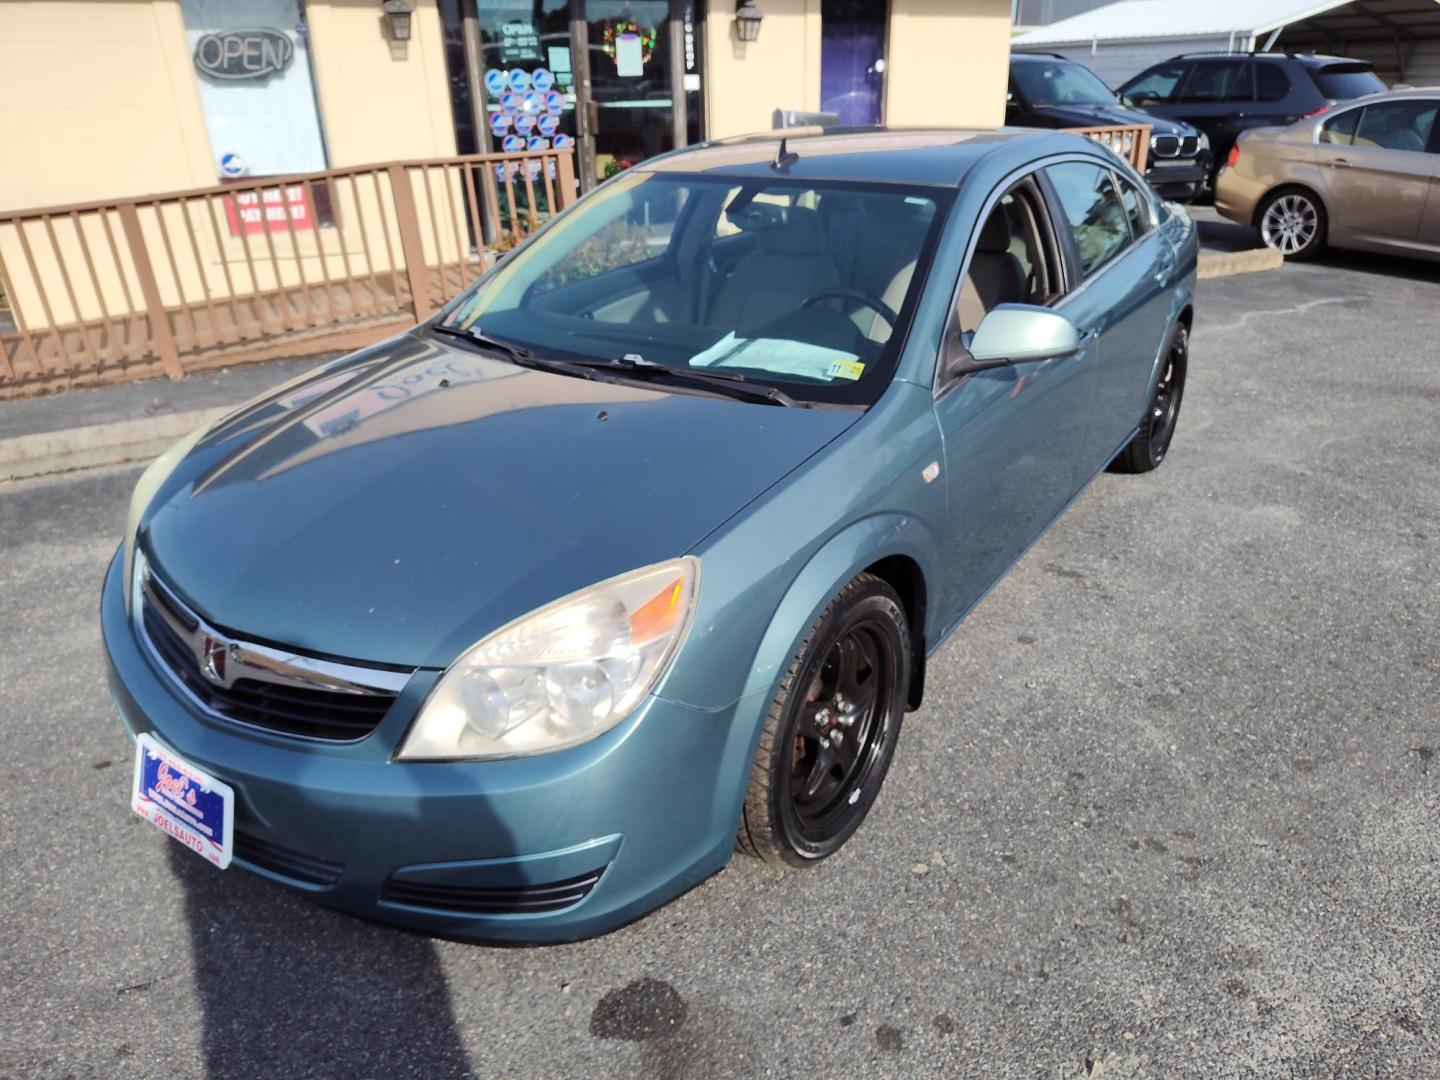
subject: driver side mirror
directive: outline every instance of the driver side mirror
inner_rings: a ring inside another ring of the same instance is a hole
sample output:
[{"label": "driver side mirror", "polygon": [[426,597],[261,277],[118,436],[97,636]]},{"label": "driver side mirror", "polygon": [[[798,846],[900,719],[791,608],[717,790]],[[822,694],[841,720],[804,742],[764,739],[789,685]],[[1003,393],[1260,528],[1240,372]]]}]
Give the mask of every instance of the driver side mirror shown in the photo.
[{"label": "driver side mirror", "polygon": [[989,311],[982,319],[966,349],[956,351],[950,362],[948,373],[951,377],[1017,364],[1069,357],[1080,350],[1080,334],[1074,324],[1065,316],[1047,308],[1021,304],[1001,304]]}]

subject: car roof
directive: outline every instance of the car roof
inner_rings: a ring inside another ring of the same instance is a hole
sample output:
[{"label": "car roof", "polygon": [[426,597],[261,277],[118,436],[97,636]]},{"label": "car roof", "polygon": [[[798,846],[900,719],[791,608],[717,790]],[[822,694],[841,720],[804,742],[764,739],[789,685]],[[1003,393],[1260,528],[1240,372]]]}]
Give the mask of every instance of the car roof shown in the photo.
[{"label": "car roof", "polygon": [[1336,64],[1352,64],[1372,68],[1371,61],[1334,55],[1311,53],[1276,52],[1237,53],[1233,52],[1211,51],[1185,53],[1172,57],[1170,61],[1195,59],[1228,60],[1251,59],[1277,62],[1287,60],[1297,61],[1308,66],[1328,66]]},{"label": "car roof", "polygon": [[[1094,148],[1095,144],[1085,137],[1057,131],[1015,128],[971,130],[877,128],[791,128],[713,141],[669,152],[635,165],[636,172],[704,174],[742,178],[833,180],[957,187],[978,163],[993,155],[1009,159],[1018,156],[1038,157],[1054,153]],[[782,167],[775,165],[783,154],[794,157]]]}]

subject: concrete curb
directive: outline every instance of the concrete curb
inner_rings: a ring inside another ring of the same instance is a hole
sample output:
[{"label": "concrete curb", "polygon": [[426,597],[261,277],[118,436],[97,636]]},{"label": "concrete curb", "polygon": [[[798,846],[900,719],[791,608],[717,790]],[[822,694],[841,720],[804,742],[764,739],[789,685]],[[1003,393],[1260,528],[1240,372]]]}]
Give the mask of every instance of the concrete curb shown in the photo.
[{"label": "concrete curb", "polygon": [[232,411],[233,405],[213,408],[25,435],[0,441],[0,482],[106,465],[148,460],[158,455],[176,440]]},{"label": "concrete curb", "polygon": [[1199,256],[1197,274],[1200,280],[1212,279],[1240,274],[1273,270],[1282,266],[1285,260],[1280,253],[1267,247],[1261,247],[1242,251],[1226,252],[1202,251]]}]

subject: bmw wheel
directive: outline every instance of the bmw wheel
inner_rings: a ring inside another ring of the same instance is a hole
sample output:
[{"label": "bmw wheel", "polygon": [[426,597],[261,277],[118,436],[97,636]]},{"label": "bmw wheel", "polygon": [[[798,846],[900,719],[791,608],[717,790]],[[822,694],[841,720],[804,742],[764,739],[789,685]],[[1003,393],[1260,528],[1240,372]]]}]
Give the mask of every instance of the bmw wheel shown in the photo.
[{"label": "bmw wheel", "polygon": [[1258,226],[1262,240],[1268,247],[1281,253],[1287,260],[1302,261],[1312,259],[1322,251],[1326,242],[1327,218],[1322,202],[1310,192],[1295,187],[1275,192],[1268,197],[1257,214]]},{"label": "bmw wheel", "polygon": [[738,835],[740,849],[768,860],[802,866],[835,853],[856,830],[873,804],[893,756],[906,704],[912,654],[906,614],[897,592],[878,577],[863,573],[840,591],[813,626],[789,668],[767,716],[752,769]]}]

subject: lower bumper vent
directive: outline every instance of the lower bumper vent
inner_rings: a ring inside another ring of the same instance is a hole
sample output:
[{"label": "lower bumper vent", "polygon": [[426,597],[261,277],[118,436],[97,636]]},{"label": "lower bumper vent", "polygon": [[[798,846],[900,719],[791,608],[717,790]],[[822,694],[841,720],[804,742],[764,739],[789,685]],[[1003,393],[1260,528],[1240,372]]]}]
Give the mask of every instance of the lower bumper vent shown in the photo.
[{"label": "lower bumper vent", "polygon": [[601,869],[566,880],[543,884],[480,887],[476,886],[426,883],[392,878],[387,882],[382,898],[386,902],[459,914],[492,915],[538,914],[558,911],[578,903],[588,895],[605,871]]},{"label": "lower bumper vent", "polygon": [[254,866],[283,877],[316,886],[331,886],[338,881],[344,869],[342,864],[307,855],[237,831],[234,835],[234,857]]}]

